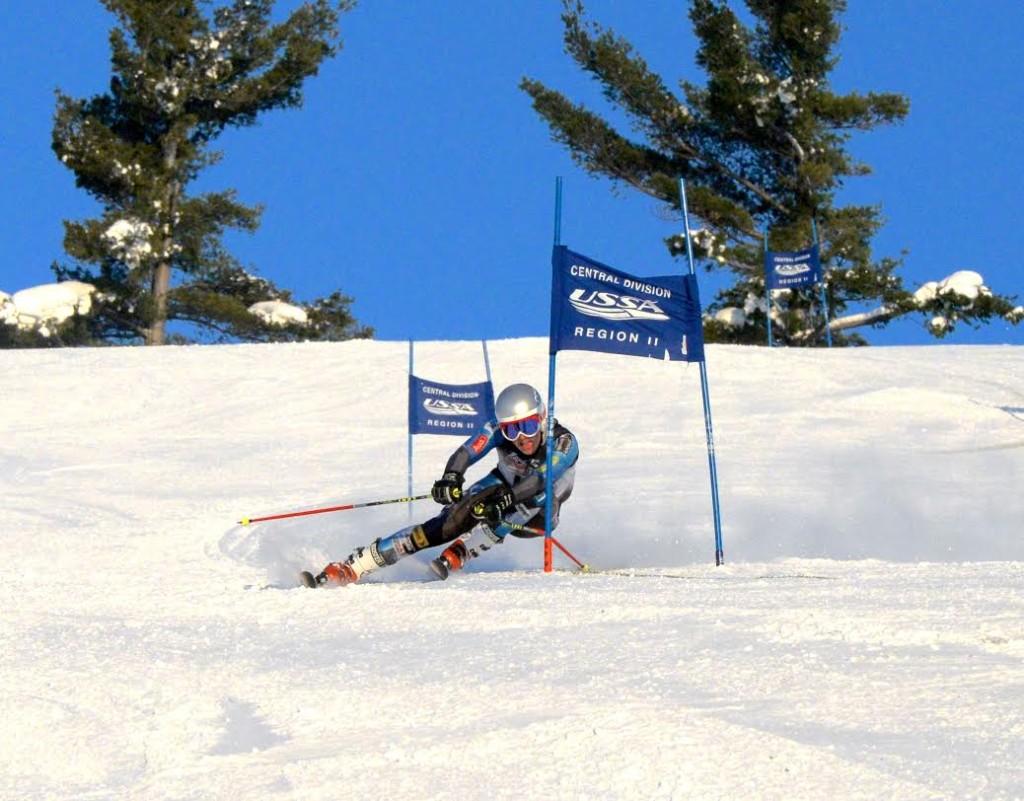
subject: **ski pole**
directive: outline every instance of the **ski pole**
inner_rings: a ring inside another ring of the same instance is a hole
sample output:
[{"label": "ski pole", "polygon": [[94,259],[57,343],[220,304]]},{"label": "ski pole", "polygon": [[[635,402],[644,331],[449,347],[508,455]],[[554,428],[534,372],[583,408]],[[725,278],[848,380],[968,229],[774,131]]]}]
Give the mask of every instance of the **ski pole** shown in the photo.
[{"label": "ski pole", "polygon": [[579,567],[582,572],[589,572],[589,565],[585,564],[580,561],[562,545],[560,541],[552,536],[550,539],[553,544],[557,547],[572,561]]},{"label": "ski pole", "polygon": [[[574,556],[559,540],[552,536],[548,539],[556,546],[572,561],[584,572],[590,571],[589,565],[583,563]],[[506,521],[503,524],[514,530],[525,531],[540,536],[545,534],[544,530]]]},{"label": "ski pole", "polygon": [[349,510],[387,504],[404,503],[425,499],[431,497],[430,493],[417,496],[350,504],[330,507],[251,518],[244,516],[238,523],[245,526],[253,523],[334,512]]}]

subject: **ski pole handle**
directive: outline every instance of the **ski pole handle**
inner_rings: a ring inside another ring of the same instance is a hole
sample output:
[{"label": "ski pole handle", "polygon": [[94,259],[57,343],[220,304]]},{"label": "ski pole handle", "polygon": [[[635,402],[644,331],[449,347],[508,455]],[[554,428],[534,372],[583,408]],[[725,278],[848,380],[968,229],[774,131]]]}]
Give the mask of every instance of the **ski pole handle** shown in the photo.
[{"label": "ski pole handle", "polygon": [[254,523],[335,512],[388,504],[405,503],[430,498],[430,494],[423,495],[343,505],[258,517],[243,517],[238,523],[244,526]]},{"label": "ski pole handle", "polygon": [[505,526],[513,530],[527,532],[538,536],[542,536],[546,533],[543,529],[531,527],[525,525],[502,520],[501,523]]}]

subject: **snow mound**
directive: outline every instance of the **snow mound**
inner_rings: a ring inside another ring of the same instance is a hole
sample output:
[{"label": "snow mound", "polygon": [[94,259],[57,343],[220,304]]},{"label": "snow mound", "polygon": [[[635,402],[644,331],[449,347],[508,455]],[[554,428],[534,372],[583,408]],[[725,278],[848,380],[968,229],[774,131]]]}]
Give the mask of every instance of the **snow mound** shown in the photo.
[{"label": "snow mound", "polygon": [[282,326],[292,323],[304,325],[308,322],[308,316],[305,310],[300,307],[282,301],[275,300],[255,303],[248,308],[249,312],[270,324]]},{"label": "snow mound", "polygon": [[746,323],[746,314],[744,309],[736,307],[726,307],[716,312],[714,316],[715,320],[731,328],[738,328],[743,327]]},{"label": "snow mound", "polygon": [[918,304],[922,305],[946,294],[956,294],[973,300],[982,295],[990,294],[990,290],[985,286],[983,276],[978,272],[967,270],[954,272],[941,281],[929,281],[922,285],[913,295]]},{"label": "snow mound", "polygon": [[[104,232],[103,237],[110,245],[112,253],[133,268],[138,268],[144,259],[153,253],[151,239],[154,232],[152,226],[142,220],[121,218],[115,221]],[[128,168],[123,168],[126,173]]]},{"label": "snow mound", "polygon": [[86,314],[90,311],[95,287],[91,284],[75,281],[65,281],[57,283],[36,286],[21,290],[10,296],[0,293],[0,321],[27,330],[35,328],[40,329],[51,323],[61,323],[75,314]]}]

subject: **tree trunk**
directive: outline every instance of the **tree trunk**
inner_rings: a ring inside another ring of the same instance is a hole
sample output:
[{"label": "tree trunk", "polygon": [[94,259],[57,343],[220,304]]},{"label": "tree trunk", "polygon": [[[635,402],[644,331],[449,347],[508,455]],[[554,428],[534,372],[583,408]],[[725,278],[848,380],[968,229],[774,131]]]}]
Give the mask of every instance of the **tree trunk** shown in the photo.
[{"label": "tree trunk", "polygon": [[155,267],[152,282],[152,293],[155,310],[153,322],[147,333],[146,340],[146,345],[165,345],[167,312],[167,295],[169,287],[171,270],[169,262],[163,261]]},{"label": "tree trunk", "polygon": [[180,193],[180,184],[174,177],[178,144],[174,136],[168,136],[163,145],[163,164],[167,177],[167,184],[164,192],[163,207],[167,222],[162,228],[161,251],[165,259],[157,264],[154,269],[151,288],[154,307],[153,323],[147,333],[146,345],[164,345],[166,340],[167,298],[171,275],[171,264],[168,260],[173,240],[171,233],[174,224],[178,198]]}]

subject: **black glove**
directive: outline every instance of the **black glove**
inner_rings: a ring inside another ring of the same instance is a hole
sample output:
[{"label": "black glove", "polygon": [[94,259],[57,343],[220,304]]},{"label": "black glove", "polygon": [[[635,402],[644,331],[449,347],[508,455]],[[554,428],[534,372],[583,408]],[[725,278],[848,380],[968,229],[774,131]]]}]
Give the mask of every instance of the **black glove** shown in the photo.
[{"label": "black glove", "polygon": [[474,504],[470,512],[471,516],[477,520],[495,523],[499,522],[504,512],[513,506],[515,502],[512,490],[504,489],[486,500]]},{"label": "black glove", "polygon": [[463,476],[456,472],[451,471],[444,473],[441,479],[437,480],[432,487],[431,494],[434,500],[439,504],[446,505],[456,502],[462,498]]}]

